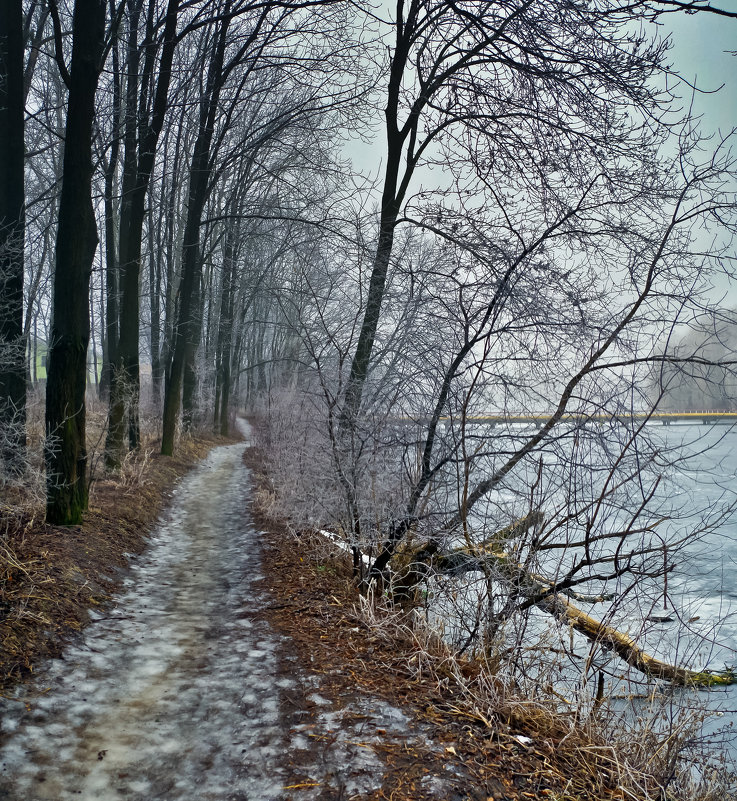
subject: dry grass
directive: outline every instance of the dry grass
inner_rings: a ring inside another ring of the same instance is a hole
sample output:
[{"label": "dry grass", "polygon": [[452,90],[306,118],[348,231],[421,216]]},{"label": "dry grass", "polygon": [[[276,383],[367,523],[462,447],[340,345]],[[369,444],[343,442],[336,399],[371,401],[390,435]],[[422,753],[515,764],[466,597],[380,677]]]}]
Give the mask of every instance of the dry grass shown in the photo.
[{"label": "dry grass", "polygon": [[29,416],[29,468],[23,482],[4,493],[0,513],[0,689],[6,689],[30,675],[39,659],[59,653],[64,640],[84,626],[88,619],[88,609],[106,604],[128,562],[128,554],[142,552],[146,534],[161,512],[176,481],[220,439],[183,437],[174,458],[160,457],[151,421],[143,427],[144,445],[138,453],[128,455],[118,476],[105,476],[102,469],[106,411],[103,405],[93,403],[88,413],[88,451],[91,480],[89,507],[82,526],[58,527],[45,525],[42,462],[42,424],[38,405],[32,406]]},{"label": "dry grass", "polygon": [[501,654],[487,654],[485,658],[460,657],[416,611],[399,611],[386,596],[377,597],[360,595],[353,607],[355,618],[371,633],[405,655],[404,669],[413,681],[433,684],[439,694],[452,694],[454,714],[491,732],[501,725],[530,739],[535,748],[542,744],[555,754],[555,764],[566,778],[566,799],[657,799],[661,801],[710,801],[737,797],[737,777],[733,760],[726,754],[699,747],[700,729],[709,713],[702,703],[673,715],[676,702],[666,688],[653,686],[636,722],[627,719],[607,707],[606,701],[583,714],[579,706],[562,713],[559,697],[540,695],[532,701],[519,692],[507,661]]}]

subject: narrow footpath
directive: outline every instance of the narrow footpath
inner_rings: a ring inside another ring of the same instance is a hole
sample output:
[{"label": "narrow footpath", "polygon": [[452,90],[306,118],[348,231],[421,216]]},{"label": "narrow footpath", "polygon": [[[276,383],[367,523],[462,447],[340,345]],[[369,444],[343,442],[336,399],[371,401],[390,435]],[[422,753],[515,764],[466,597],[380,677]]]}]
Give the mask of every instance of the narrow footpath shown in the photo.
[{"label": "narrow footpath", "polygon": [[[115,604],[96,615],[78,642],[42,669],[31,687],[19,686],[14,697],[0,699],[0,798],[10,801],[66,800],[267,801],[271,799],[343,799],[380,798],[384,767],[377,744],[388,738],[407,742],[407,749],[427,747],[427,734],[413,725],[403,711],[380,698],[352,698],[350,710],[320,695],[320,677],[300,664],[288,637],[276,632],[263,614],[271,601],[261,568],[260,535],[249,516],[249,472],[242,461],[246,443],[218,447],[176,487],[170,512],[151,534],[147,551],[133,561]],[[454,800],[487,797],[471,790],[457,771],[449,767],[445,776],[429,770],[417,786],[418,797]]]}]

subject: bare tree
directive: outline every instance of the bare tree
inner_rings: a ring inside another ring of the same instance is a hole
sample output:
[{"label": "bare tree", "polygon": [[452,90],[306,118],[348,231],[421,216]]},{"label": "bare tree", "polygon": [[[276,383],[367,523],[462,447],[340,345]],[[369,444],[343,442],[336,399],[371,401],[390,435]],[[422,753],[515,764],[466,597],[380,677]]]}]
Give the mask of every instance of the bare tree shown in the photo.
[{"label": "bare tree", "polygon": [[106,3],[102,0],[76,0],[73,13],[71,63],[67,70],[63,49],[61,21],[56,3],[51,6],[55,29],[59,70],[69,91],[66,119],[63,171],[56,243],[52,325],[46,399],[47,520],[51,523],[67,525],[79,523],[87,505],[86,448],[85,442],[87,351],[90,331],[89,310],[89,283],[92,264],[98,240],[91,195],[92,177],[92,130],[95,108],[95,96],[105,49]]},{"label": "bare tree", "polygon": [[[444,141],[471,145],[485,150],[489,192],[494,192],[495,175],[504,173],[527,174],[533,184],[555,164],[563,168],[572,180],[581,180],[583,163],[594,169],[616,154],[620,157],[650,148],[665,125],[669,95],[652,80],[663,68],[664,45],[633,31],[637,23],[665,10],[708,10],[733,16],[706,3],[666,2],[607,3],[594,5],[571,3],[563,10],[555,3],[509,0],[498,4],[430,2],[423,0],[398,1],[389,26],[384,107],[386,150],[377,241],[360,332],[346,385],[340,423],[344,431],[357,419],[374,345],[397,222],[417,167],[422,164],[444,165],[449,153],[436,154]],[[648,129],[633,118],[648,119]],[[551,184],[548,189],[554,197],[557,189]]]},{"label": "bare tree", "polygon": [[[123,175],[119,252],[121,276],[120,333],[112,366],[110,408],[106,449],[106,462],[109,468],[118,468],[122,457],[124,432],[127,428],[130,449],[140,445],[140,430],[138,411],[140,388],[139,357],[139,300],[140,268],[146,197],[153,170],[158,141],[166,114],[174,48],[179,40],[177,25],[180,0],[170,0],[167,6],[160,43],[157,39],[156,2],[148,3],[145,35],[142,42],[138,41],[142,3],[128,2],[128,33]],[[154,56],[157,43],[160,48],[158,68],[154,71]]]}]

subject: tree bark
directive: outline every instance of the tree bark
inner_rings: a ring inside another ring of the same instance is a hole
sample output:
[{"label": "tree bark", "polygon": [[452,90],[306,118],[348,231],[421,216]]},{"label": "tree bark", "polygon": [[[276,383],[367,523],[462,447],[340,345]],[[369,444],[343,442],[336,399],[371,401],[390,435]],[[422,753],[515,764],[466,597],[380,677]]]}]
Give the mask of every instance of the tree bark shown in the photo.
[{"label": "tree bark", "polygon": [[85,421],[86,354],[90,331],[88,300],[91,270],[98,239],[91,196],[92,166],[92,130],[95,96],[104,44],[105,20],[105,0],[76,0],[73,17],[73,41],[65,135],[65,144],[57,236],[53,296],[53,313],[46,397],[46,419],[47,523],[63,525],[79,524],[87,504]]},{"label": "tree bark", "polygon": [[372,268],[366,305],[355,353],[351,365],[350,373],[347,381],[340,421],[341,428],[345,431],[350,427],[359,414],[364,388],[368,373],[373,346],[380,317],[388,269],[393,247],[395,226],[402,200],[397,195],[397,186],[401,153],[401,141],[397,141],[399,136],[389,131],[390,145],[384,185],[379,231],[379,238]]},{"label": "tree bark", "polygon": [[[161,358],[161,309],[162,253],[163,245],[161,241],[160,230],[156,231],[152,212],[149,216],[149,229],[151,233],[152,241],[149,256],[150,325],[151,364],[152,372],[152,401],[155,416],[160,412],[161,398],[162,363]],[[154,235],[157,240],[153,243]]]},{"label": "tree bark", "polygon": [[116,176],[120,147],[119,130],[120,126],[121,82],[118,47],[114,42],[112,49],[112,63],[113,101],[112,124],[113,135],[107,162],[104,169],[105,271],[105,289],[106,321],[103,352],[103,364],[100,385],[100,398],[106,400],[110,400],[110,394],[112,366],[117,359],[119,330],[119,278],[117,217],[115,207]]},{"label": "tree bark", "polygon": [[224,436],[229,436],[229,412],[231,373],[235,285],[236,273],[236,264],[234,240],[240,234],[240,230],[236,225],[226,231],[223,264],[223,272],[216,352],[216,399],[214,415],[214,428]]},{"label": "tree bark", "polygon": [[[172,63],[176,42],[176,31],[180,0],[169,0],[156,86],[149,124],[138,127],[138,109],[147,106],[144,96],[139,103],[139,85],[148,93],[153,81],[153,59],[149,56],[140,70],[140,50],[137,39],[141,0],[131,0],[131,19],[128,52],[128,93],[126,101],[125,148],[120,240],[121,299],[120,308],[120,335],[117,358],[112,373],[108,434],[106,445],[106,464],[113,469],[119,467],[123,455],[126,427],[128,434],[128,446],[132,451],[140,446],[140,374],[139,353],[140,273],[145,203],[154,163],[156,150],[167,107]],[[154,25],[149,21],[146,39],[149,47],[144,52],[151,53]]]},{"label": "tree bark", "polygon": [[23,21],[21,0],[1,0],[0,5],[0,458],[11,473],[18,475],[24,471],[26,438],[26,364],[23,325],[24,234],[25,230],[24,195],[24,108]]},{"label": "tree bark", "polygon": [[644,652],[631,637],[601,622],[579,609],[560,593],[550,593],[536,605],[559,618],[592,641],[615,653],[628,664],[649,677],[681,686],[708,687],[713,686],[725,686],[737,683],[737,673],[730,668],[723,671],[693,670],[666,663]]}]

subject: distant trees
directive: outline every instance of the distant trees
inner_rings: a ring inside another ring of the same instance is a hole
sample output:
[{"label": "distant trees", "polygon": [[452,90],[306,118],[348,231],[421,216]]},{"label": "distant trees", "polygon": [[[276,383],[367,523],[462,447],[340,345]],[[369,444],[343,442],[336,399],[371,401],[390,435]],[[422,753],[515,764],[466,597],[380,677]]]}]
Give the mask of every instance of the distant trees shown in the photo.
[{"label": "distant trees", "polygon": [[687,334],[669,332],[671,341],[665,347],[664,361],[654,364],[652,393],[663,398],[659,404],[661,409],[676,411],[702,410],[717,411],[734,411],[737,407],[737,381],[734,374],[735,356],[737,352],[737,317],[733,309],[726,309],[690,322]]},{"label": "distant trees", "polygon": [[[205,31],[196,56],[204,79],[192,136],[192,151],[181,250],[181,275],[169,366],[166,376],[163,415],[162,453],[172,453],[180,403],[185,430],[193,424],[198,377],[195,362],[204,322],[214,316],[206,312],[202,282],[204,261],[204,234],[224,236],[224,277],[219,286],[225,297],[219,311],[227,318],[230,313],[232,274],[236,232],[250,215],[263,219],[265,229],[282,216],[293,214],[288,197],[301,192],[287,181],[312,160],[311,168],[316,174],[325,167],[316,157],[323,149],[319,138],[335,135],[331,115],[354,96],[350,80],[344,75],[336,87],[328,89],[319,81],[336,73],[336,59],[345,53],[332,44],[342,15],[308,14],[304,3],[282,6],[254,4],[250,14],[234,15],[226,2],[219,18]],[[220,226],[209,229],[203,225],[203,215],[220,181],[233,193],[233,202],[226,204]],[[233,371],[223,363],[228,335],[222,318],[218,377],[219,420],[228,420],[222,400],[230,398],[228,375]],[[270,192],[284,194],[269,208],[263,208],[264,187],[271,186]],[[235,166],[241,187],[233,187],[227,169]],[[305,29],[322,40],[320,48],[304,38]],[[305,151],[311,145],[315,153]],[[307,214],[305,224],[312,223]]]}]

